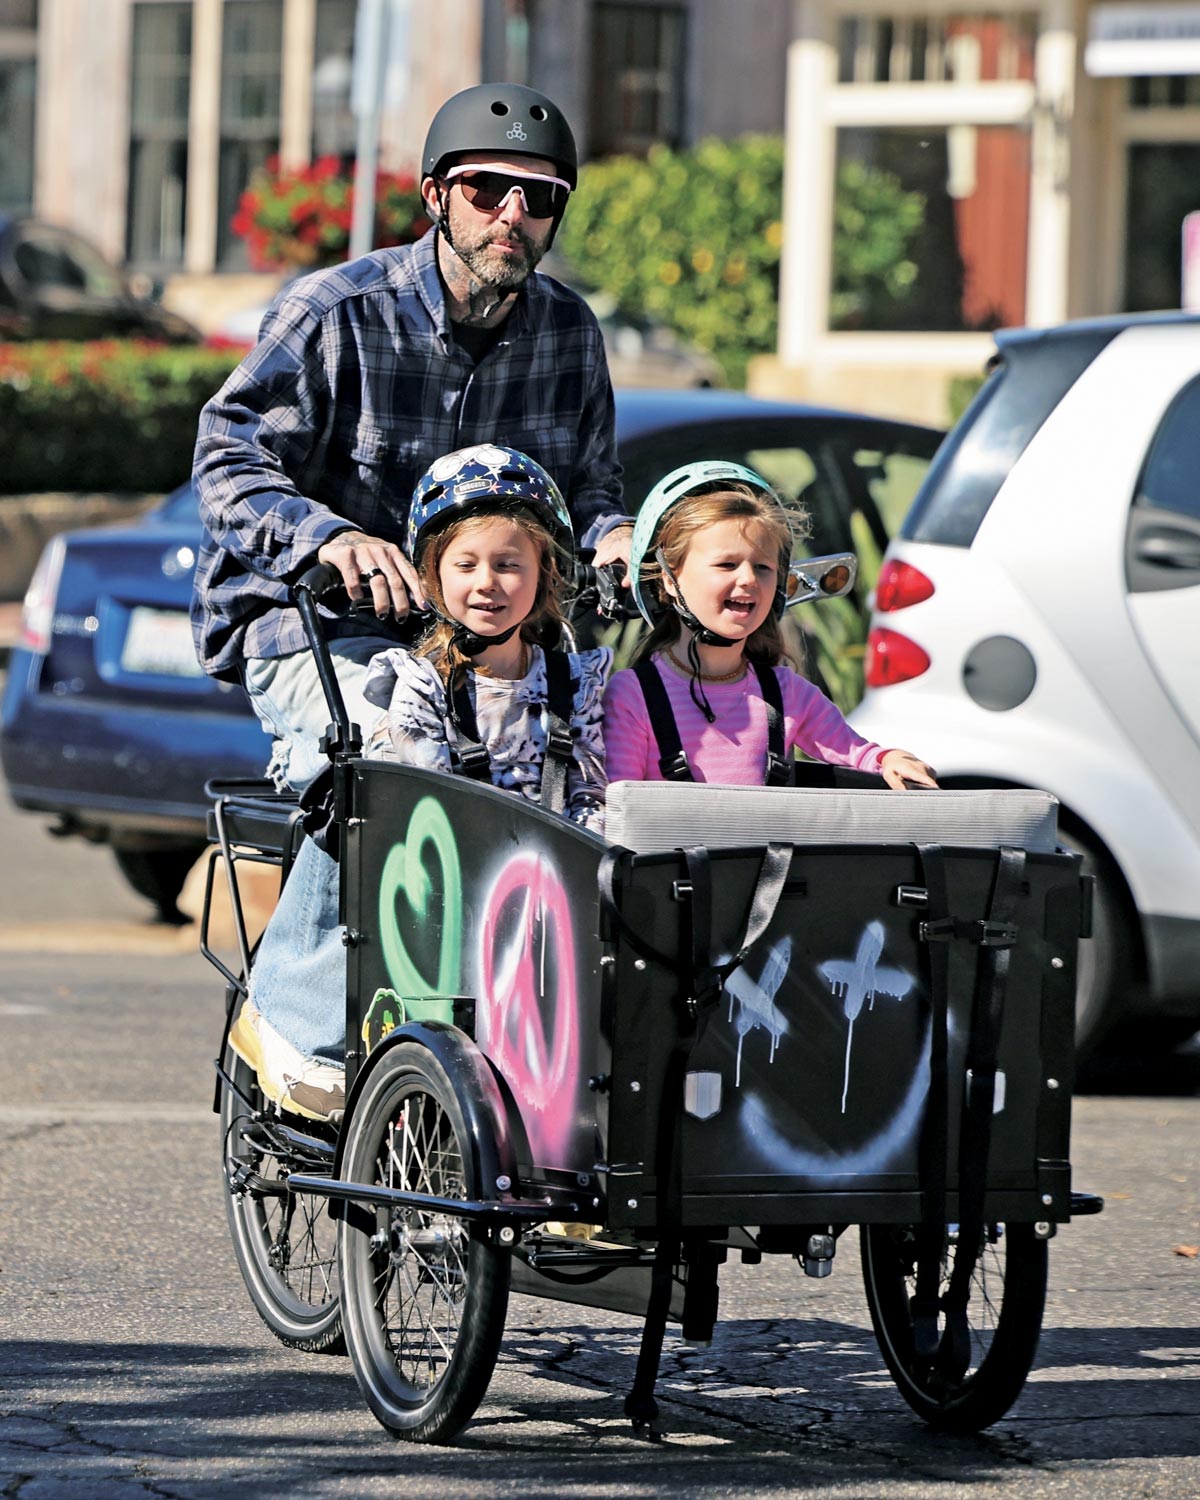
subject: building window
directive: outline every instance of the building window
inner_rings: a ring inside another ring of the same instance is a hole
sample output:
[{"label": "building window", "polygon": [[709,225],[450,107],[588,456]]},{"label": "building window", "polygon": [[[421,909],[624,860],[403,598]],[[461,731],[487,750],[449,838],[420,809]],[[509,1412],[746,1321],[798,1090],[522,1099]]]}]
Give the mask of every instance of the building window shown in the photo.
[{"label": "building window", "polygon": [[354,40],[358,0],[317,0],[312,89],[312,158],[334,156],[349,161],[353,159],[356,145],[356,124],[351,107]]},{"label": "building window", "polygon": [[34,118],[36,83],[36,0],[4,0],[0,5],[0,187],[0,213],[27,213],[32,206],[34,165]]},{"label": "building window", "polygon": [[893,18],[853,16],[841,19],[838,31],[838,83],[843,84],[990,82],[1008,82],[1033,78],[1038,16],[1033,12],[1001,15],[978,14],[906,16]]},{"label": "building window", "polygon": [[589,134],[590,153],[595,156],[619,153],[643,154],[656,142],[678,147],[683,142],[683,108],[685,15],[675,5],[596,3],[592,13],[592,31]]},{"label": "building window", "polygon": [[134,4],[133,13],[131,84],[131,127],[127,237],[127,257],[138,265],[180,266],[183,258],[191,59],[192,3],[181,3]]},{"label": "building window", "polygon": [[281,100],[283,0],[227,0],[223,10],[218,195],[218,265],[223,269],[240,269],[248,264],[244,243],[232,233],[231,223],[239,198],[253,171],[279,150]]},{"label": "building window", "polygon": [[956,126],[932,128],[845,128],[838,131],[834,242],[830,327],[837,331],[979,331],[1024,322],[1030,177],[1030,134],[1024,126]]}]

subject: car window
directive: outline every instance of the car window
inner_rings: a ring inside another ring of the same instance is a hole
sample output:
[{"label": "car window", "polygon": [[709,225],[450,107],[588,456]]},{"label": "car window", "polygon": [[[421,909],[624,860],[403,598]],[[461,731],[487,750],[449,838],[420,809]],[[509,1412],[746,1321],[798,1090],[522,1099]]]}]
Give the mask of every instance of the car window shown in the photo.
[{"label": "car window", "polygon": [[882,449],[856,449],[852,455],[853,463],[862,476],[889,535],[897,531],[909,509],[930,467],[932,453],[895,452]]},{"label": "car window", "polygon": [[906,540],[962,547],[970,546],[1002,483],[1050,414],[1077,379],[1118,331],[1115,327],[1080,330],[1004,343],[984,384],[940,450],[899,532]]},{"label": "car window", "polygon": [[1174,512],[1194,520],[1200,520],[1200,486],[1196,483],[1200,470],[1200,380],[1194,380],[1178,393],[1165,415],[1153,440],[1138,489],[1136,504]]},{"label": "car window", "polygon": [[165,519],[175,522],[184,522],[194,520],[199,523],[199,506],[198,497],[190,482],[186,483],[170,493],[161,503],[159,514]]},{"label": "car window", "polygon": [[86,243],[70,236],[42,228],[26,230],[14,248],[13,257],[18,270],[28,283],[38,289],[56,288],[87,293],[94,296],[113,297],[120,295],[122,288],[120,274]]}]

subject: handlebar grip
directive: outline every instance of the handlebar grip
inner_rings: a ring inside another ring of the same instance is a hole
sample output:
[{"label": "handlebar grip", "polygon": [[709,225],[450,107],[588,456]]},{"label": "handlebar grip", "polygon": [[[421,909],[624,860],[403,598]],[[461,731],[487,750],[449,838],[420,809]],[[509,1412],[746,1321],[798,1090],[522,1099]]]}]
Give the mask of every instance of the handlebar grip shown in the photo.
[{"label": "handlebar grip", "polygon": [[336,588],[344,587],[343,579],[339,570],[331,564],[318,562],[309,567],[291,587],[291,592],[294,600],[302,590],[315,599],[319,599],[325,594]]}]

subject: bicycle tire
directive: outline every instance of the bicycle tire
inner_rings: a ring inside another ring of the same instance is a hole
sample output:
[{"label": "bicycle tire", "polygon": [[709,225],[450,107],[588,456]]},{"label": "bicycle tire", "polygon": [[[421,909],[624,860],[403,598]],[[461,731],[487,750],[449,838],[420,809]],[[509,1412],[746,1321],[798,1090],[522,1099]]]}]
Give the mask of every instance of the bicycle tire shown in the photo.
[{"label": "bicycle tire", "polygon": [[[411,1441],[449,1443],[473,1415],[485,1393],[498,1356],[507,1309],[512,1256],[463,1219],[419,1209],[376,1207],[351,1215],[339,1225],[344,1329],[358,1384],[370,1409],[386,1429]],[[408,1042],[395,1046],[372,1074],[345,1125],[342,1178],[452,1198],[478,1195],[464,1114],[448,1076],[426,1047]]]},{"label": "bicycle tire", "polygon": [[[220,1117],[227,1216],[236,1259],[253,1306],[277,1339],[287,1347],[311,1353],[344,1354],[338,1291],[336,1227],[328,1215],[326,1199],[289,1194],[284,1183],[290,1170],[312,1170],[311,1163],[295,1162],[269,1146],[253,1129],[253,1114],[236,1092],[222,1085]],[[224,1059],[226,1072],[258,1112],[270,1107],[259,1087],[254,1071],[228,1047]]]},{"label": "bicycle tire", "polygon": [[[915,1290],[918,1230],[917,1226],[861,1225],[860,1239],[864,1284],[874,1331],[887,1367],[907,1404],[932,1427],[963,1433],[979,1432],[1005,1415],[1021,1392],[1035,1356],[1043,1318],[1048,1268],[1047,1241],[1036,1237],[1031,1223],[986,1226],[981,1254],[973,1272],[967,1311],[971,1337],[971,1363],[962,1378],[947,1382],[932,1368],[915,1357],[910,1300]],[[952,1231],[943,1237],[941,1295],[945,1292],[958,1247]]]}]

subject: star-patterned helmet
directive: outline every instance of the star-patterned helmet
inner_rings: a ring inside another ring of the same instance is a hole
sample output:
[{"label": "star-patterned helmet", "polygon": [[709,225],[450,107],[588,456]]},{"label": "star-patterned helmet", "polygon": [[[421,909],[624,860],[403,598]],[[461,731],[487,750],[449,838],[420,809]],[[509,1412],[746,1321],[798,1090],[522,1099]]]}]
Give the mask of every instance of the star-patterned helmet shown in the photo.
[{"label": "star-patterned helmet", "polygon": [[409,508],[406,549],[415,567],[419,567],[427,542],[456,519],[473,512],[526,513],[547,529],[557,546],[568,558],[574,554],[574,538],[570,517],[564,500],[552,477],[534,460],[514,449],[495,444],[481,444],[453,451],[437,459],[418,482]]}]

